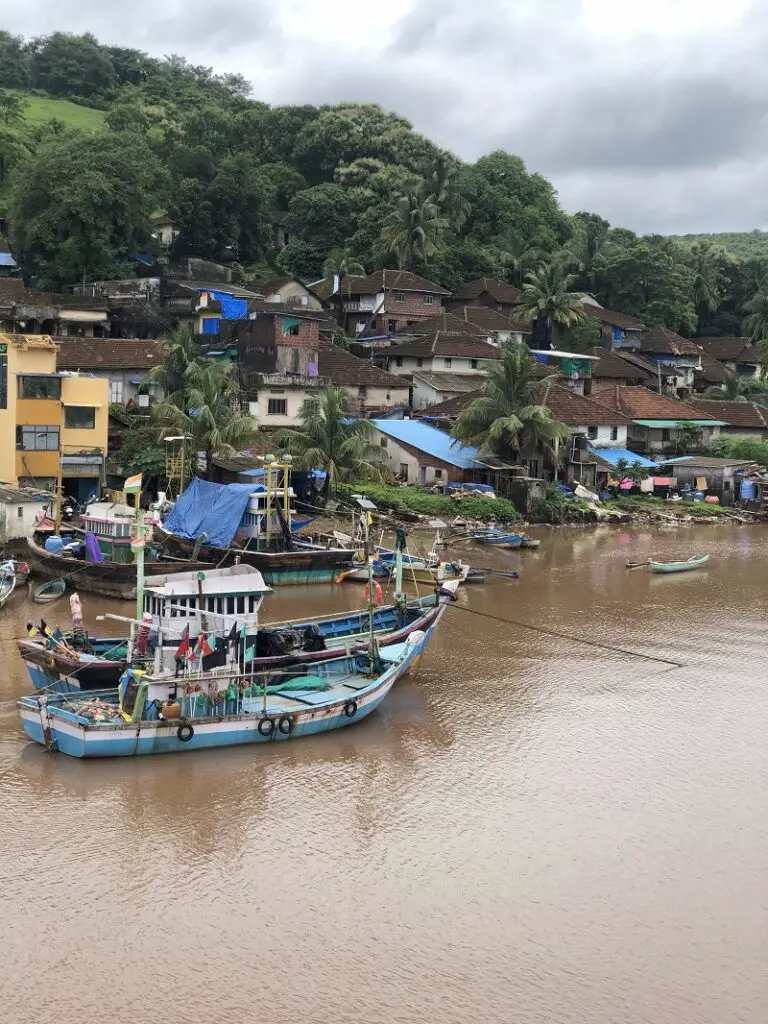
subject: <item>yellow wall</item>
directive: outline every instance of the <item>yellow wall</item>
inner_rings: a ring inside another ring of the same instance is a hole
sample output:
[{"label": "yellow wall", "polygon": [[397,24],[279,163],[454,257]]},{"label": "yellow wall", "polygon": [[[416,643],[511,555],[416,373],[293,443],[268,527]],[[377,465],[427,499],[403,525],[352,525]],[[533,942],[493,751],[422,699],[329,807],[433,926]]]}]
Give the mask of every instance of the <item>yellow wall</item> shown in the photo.
[{"label": "yellow wall", "polygon": [[58,478],[60,467],[60,451],[23,451],[17,450],[15,458],[15,475],[25,477]]},{"label": "yellow wall", "polygon": [[[8,364],[7,397],[6,409],[0,409],[0,481],[14,486],[18,475],[31,475],[17,468],[17,453],[15,445],[16,425],[22,422],[34,425],[52,425],[59,422],[59,407],[57,402],[24,400],[22,404],[24,416],[30,416],[30,405],[38,406],[37,411],[44,419],[28,418],[22,421],[18,420],[18,375],[26,373],[56,373],[56,345],[50,337],[38,335],[12,335],[0,334],[0,345],[5,346]],[[42,464],[48,467],[53,460],[56,464],[53,470],[39,473],[46,476],[58,476],[58,453],[24,453],[25,455],[42,456]],[[56,406],[56,413],[51,417],[51,406]],[[27,458],[29,466],[34,464]]]},{"label": "yellow wall", "polygon": [[61,421],[61,403],[54,399],[16,399],[16,425],[44,425],[59,426]]},{"label": "yellow wall", "polygon": [[105,378],[72,376],[62,378],[62,406],[69,404],[83,406],[93,406],[95,410],[95,428],[91,429],[64,428],[65,417],[63,408],[61,415],[61,447],[65,453],[75,450],[100,449],[107,454],[109,381]]}]

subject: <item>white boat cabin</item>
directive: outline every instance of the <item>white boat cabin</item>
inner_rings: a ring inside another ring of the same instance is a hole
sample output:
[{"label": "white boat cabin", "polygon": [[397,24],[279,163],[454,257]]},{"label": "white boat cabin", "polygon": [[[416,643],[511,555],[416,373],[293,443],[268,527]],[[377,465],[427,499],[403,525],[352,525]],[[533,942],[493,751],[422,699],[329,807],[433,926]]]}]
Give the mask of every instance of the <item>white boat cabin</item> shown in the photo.
[{"label": "white boat cabin", "polygon": [[269,496],[269,531],[267,531],[267,508],[268,496],[266,491],[255,491],[250,497],[249,503],[236,533],[236,538],[241,541],[277,536],[281,536],[283,532],[281,517],[277,510],[278,506],[283,519],[289,528],[296,512],[292,505],[295,495],[293,488],[289,487],[278,492],[273,491]]},{"label": "white boat cabin", "polygon": [[188,625],[192,640],[201,632],[221,634],[229,632],[234,625],[248,627],[249,632],[258,629],[258,613],[264,598],[272,590],[266,584],[260,571],[251,566],[240,564],[228,568],[208,570],[203,573],[187,572],[151,577],[146,581],[144,596],[144,613],[152,616],[152,629],[159,630],[165,643],[178,641]]}]

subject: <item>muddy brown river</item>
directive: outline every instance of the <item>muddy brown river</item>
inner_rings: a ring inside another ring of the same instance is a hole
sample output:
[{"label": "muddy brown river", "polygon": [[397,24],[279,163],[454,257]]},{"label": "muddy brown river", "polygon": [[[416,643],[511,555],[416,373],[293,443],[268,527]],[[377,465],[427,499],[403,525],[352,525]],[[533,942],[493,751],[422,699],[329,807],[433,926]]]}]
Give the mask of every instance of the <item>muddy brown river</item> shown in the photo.
[{"label": "muddy brown river", "polygon": [[[466,588],[447,613],[416,678],[398,685],[377,714],[355,727],[289,744],[98,762],[53,755],[25,742],[12,701],[30,688],[13,640],[40,610],[19,596],[0,616],[0,1019],[5,1024],[252,1024],[475,1024],[763,1024],[768,1016],[768,528],[697,526],[654,532],[614,528],[545,532],[540,552],[492,553],[467,544],[455,550],[474,564],[523,569],[522,579]],[[266,619],[360,605],[360,586],[284,589],[265,601]],[[623,565],[651,554],[670,559],[708,552],[709,569],[666,579]],[[89,625],[107,608],[129,614],[130,607],[84,597]],[[49,622],[59,621],[69,609],[63,601],[43,611]],[[635,658],[629,651],[669,660],[683,667]],[[588,646],[559,636],[566,633],[607,646]]]}]

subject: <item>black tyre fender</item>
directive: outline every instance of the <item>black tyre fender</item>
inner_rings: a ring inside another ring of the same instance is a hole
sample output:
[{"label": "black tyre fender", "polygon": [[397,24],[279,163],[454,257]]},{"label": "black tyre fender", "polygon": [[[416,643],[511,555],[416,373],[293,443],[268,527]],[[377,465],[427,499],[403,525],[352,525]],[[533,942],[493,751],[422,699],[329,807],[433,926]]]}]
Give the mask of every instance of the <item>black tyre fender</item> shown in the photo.
[{"label": "black tyre fender", "polygon": [[345,716],[349,718],[353,718],[357,714],[358,708],[358,703],[354,700],[348,700],[344,706],[344,712]]},{"label": "black tyre fender", "polygon": [[268,737],[273,734],[275,727],[275,723],[274,719],[267,717],[263,717],[258,724],[258,730],[261,736]]},{"label": "black tyre fender", "polygon": [[194,737],[194,729],[192,725],[188,723],[184,723],[178,727],[176,735],[179,741],[185,743],[189,742]]},{"label": "black tyre fender", "polygon": [[281,734],[288,736],[290,735],[293,729],[293,720],[287,715],[282,715],[278,722],[278,729]]}]

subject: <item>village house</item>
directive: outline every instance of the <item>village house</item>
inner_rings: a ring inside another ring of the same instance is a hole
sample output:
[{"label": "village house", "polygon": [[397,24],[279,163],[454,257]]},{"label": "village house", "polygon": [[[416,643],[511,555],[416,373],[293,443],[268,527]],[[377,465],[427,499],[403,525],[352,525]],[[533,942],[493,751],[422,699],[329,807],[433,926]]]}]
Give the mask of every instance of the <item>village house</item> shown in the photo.
[{"label": "village house", "polygon": [[[413,409],[421,409],[462,391],[475,390],[481,386],[484,378],[483,370],[488,363],[499,358],[499,348],[481,335],[449,330],[438,329],[431,333],[387,350],[387,368],[390,373],[410,376],[413,380]],[[466,376],[465,382],[456,378]]]},{"label": "village house", "polygon": [[319,352],[319,374],[324,382],[344,389],[350,396],[356,415],[365,418],[388,413],[394,410],[410,410],[410,384],[406,377],[391,374],[367,360],[360,359],[335,345],[321,341]]},{"label": "village house", "polygon": [[386,454],[390,468],[400,482],[420,485],[445,484],[449,482],[472,482],[483,468],[478,462],[476,449],[462,446],[441,430],[416,420],[400,420],[378,419],[370,421],[375,429],[375,440]]},{"label": "village house", "polygon": [[463,285],[450,297],[445,302],[446,308],[453,312],[457,307],[468,305],[485,307],[492,310],[509,314],[514,313],[521,299],[522,292],[513,285],[490,278],[478,278]]},{"label": "village house", "polygon": [[742,376],[753,377],[758,375],[761,367],[760,354],[747,337],[704,337],[694,339],[696,345],[700,347],[706,355],[719,361],[729,370]]},{"label": "village house", "polygon": [[52,504],[53,494],[0,486],[0,544],[6,557],[15,551],[22,555],[29,553],[26,540],[34,530],[45,507]]},{"label": "village house", "polygon": [[711,387],[724,385],[728,379],[729,372],[723,363],[701,351],[701,369],[694,372],[694,393],[699,394],[705,392]]},{"label": "village house", "polygon": [[18,266],[11,252],[10,247],[0,232],[0,278],[9,277],[18,272]]},{"label": "village house", "polygon": [[691,431],[695,431],[701,444],[707,444],[717,437],[724,423],[704,413],[695,406],[667,396],[655,393],[646,388],[605,384],[594,388],[591,397],[600,403],[624,414],[630,422],[628,433],[628,447],[641,454],[660,453],[666,452]]},{"label": "village house", "polygon": [[598,348],[593,348],[590,354],[597,357],[597,361],[592,364],[590,381],[585,381],[585,395],[591,394],[593,386],[597,384],[643,385],[649,387],[655,387],[656,379],[653,374],[636,360],[629,359],[625,354],[608,349]]},{"label": "village house", "polygon": [[151,223],[153,231],[153,236],[161,250],[168,251],[178,237],[180,232],[175,225],[174,221],[166,214],[161,214],[151,218]]},{"label": "village house", "polygon": [[531,349],[530,354],[538,363],[547,368],[550,374],[556,374],[562,378],[564,383],[576,394],[584,395],[591,381],[593,365],[598,362],[598,357],[581,353],[553,350],[535,350]]},{"label": "village house", "polygon": [[316,311],[323,310],[323,303],[316,294],[295,277],[285,277],[276,277],[261,281],[258,280],[251,282],[254,291],[262,295],[266,303],[274,303],[289,307],[301,307]]},{"label": "village house", "polygon": [[484,306],[454,306],[449,313],[453,322],[462,322],[485,333],[488,338],[500,344],[508,342],[523,343],[531,336],[531,323],[515,312],[506,313]]},{"label": "village house", "polygon": [[744,478],[753,474],[759,468],[754,462],[697,455],[687,455],[659,461],[665,472],[674,475],[678,488],[688,488],[718,497],[722,505],[729,505],[740,497],[741,483]]},{"label": "village house", "polygon": [[444,298],[450,296],[450,292],[438,285],[407,271],[381,270],[364,277],[346,277],[340,281],[338,275],[310,284],[310,290],[335,311],[338,321],[348,335],[355,337],[367,332],[393,333],[399,329],[440,312]]},{"label": "village house", "polygon": [[768,439],[768,412],[754,402],[707,399],[695,397],[690,400],[691,406],[723,423],[720,429],[720,437],[758,441],[762,442]]},{"label": "village house", "polygon": [[103,299],[48,293],[26,288],[19,278],[0,278],[0,333],[32,335],[36,334],[83,337],[105,337],[109,335],[108,304]]},{"label": "village house", "polygon": [[583,295],[582,300],[582,308],[585,314],[597,322],[601,340],[607,347],[616,347],[623,346],[640,349],[642,340],[642,334],[646,329],[644,324],[637,320],[624,314],[607,309],[602,306],[590,295]]},{"label": "village house", "polygon": [[665,328],[654,328],[643,332],[639,346],[636,338],[628,336],[614,345],[624,354],[624,350],[632,350],[644,358],[655,369],[659,384],[666,393],[674,397],[684,398],[692,392],[696,373],[701,370],[701,362],[702,350],[694,343]]},{"label": "village house", "polygon": [[53,338],[58,346],[57,365],[60,370],[89,373],[94,376],[106,379],[109,383],[109,403],[120,405],[134,404],[141,408],[146,407],[163,397],[162,391],[158,385],[146,385],[145,378],[150,369],[162,362],[161,342],[150,339],[86,339],[66,338]]}]

